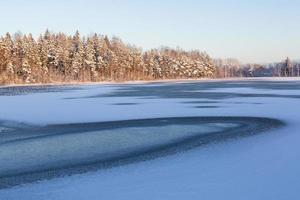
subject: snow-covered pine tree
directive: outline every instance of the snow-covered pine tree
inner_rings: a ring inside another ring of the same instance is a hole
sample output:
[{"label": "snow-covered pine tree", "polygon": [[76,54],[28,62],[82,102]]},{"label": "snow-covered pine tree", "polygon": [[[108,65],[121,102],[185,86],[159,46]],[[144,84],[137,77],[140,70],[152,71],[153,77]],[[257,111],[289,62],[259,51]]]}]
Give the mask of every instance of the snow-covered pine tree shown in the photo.
[{"label": "snow-covered pine tree", "polygon": [[[0,39],[0,73],[2,82],[31,82],[78,81],[128,80],[151,79],[182,78],[191,78],[212,77],[215,73],[215,67],[210,57],[205,53],[197,51],[185,51],[181,49],[164,48],[154,49],[144,52],[137,47],[125,44],[121,39],[114,37],[110,40],[107,36],[103,36],[95,34],[87,39],[81,37],[78,30],[73,37],[62,33],[55,34],[47,30],[36,41],[31,34],[27,35],[17,33],[13,38],[8,34]],[[230,68],[230,75],[242,74],[240,69]]]},{"label": "snow-covered pine tree", "polygon": [[88,38],[84,50],[84,64],[85,68],[89,75],[89,81],[97,81],[98,75],[98,73],[96,63],[96,52],[95,50],[93,40],[92,42],[91,38]]},{"label": "snow-covered pine tree", "polygon": [[73,44],[71,53],[72,61],[72,72],[74,80],[79,81],[84,81],[83,63],[84,59],[84,49],[82,39],[80,36],[79,30],[78,32],[77,30],[75,34],[73,37]]}]

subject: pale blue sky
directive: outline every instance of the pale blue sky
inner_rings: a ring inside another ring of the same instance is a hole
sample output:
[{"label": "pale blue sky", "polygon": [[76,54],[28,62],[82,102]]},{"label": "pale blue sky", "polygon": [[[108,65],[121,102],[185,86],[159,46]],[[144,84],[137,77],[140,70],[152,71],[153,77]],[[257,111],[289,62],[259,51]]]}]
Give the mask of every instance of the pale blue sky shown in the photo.
[{"label": "pale blue sky", "polygon": [[36,35],[42,32],[47,28],[56,32],[61,31],[73,34],[77,28],[84,36],[93,32],[119,36],[126,42],[139,46],[145,49],[158,47],[162,45],[174,47],[179,46],[186,49],[198,49],[207,51],[212,57],[235,57],[245,62],[262,62],[279,61],[288,56],[295,59],[300,59],[300,0],[214,0],[184,0],[178,1],[172,0],[73,0],[10,0],[1,2],[0,13],[0,34],[19,31]]}]

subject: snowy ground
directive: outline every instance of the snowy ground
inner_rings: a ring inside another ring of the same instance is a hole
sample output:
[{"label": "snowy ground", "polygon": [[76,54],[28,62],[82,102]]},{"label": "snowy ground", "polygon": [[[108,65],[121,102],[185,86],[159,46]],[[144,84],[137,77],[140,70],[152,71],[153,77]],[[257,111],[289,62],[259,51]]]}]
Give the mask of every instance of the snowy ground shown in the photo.
[{"label": "snowy ground", "polygon": [[56,124],[92,122],[162,117],[203,116],[242,116],[275,118],[287,122],[285,127],[260,135],[232,140],[204,146],[180,153],[142,162],[134,163],[113,168],[48,180],[0,190],[0,199],[201,199],[299,199],[300,175],[300,136],[298,131],[300,127],[300,82],[297,78],[293,80],[258,79],[242,81],[217,81],[177,83],[157,83],[149,84],[70,86],[60,87],[52,86],[48,88],[38,87],[18,89],[0,88],[0,120],[7,122],[0,129],[0,136],[8,133],[7,129],[22,126],[22,122],[29,126]]}]

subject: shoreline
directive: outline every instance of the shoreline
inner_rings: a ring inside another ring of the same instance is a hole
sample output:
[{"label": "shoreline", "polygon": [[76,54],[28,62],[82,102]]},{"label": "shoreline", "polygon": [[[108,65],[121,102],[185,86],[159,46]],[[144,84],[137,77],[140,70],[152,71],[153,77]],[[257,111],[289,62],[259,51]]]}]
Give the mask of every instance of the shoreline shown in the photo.
[{"label": "shoreline", "polygon": [[143,84],[164,83],[175,83],[196,82],[212,82],[233,81],[253,81],[257,80],[264,81],[300,81],[300,77],[231,77],[229,78],[212,78],[190,79],[167,79],[147,80],[143,80],[121,81],[114,81],[92,82],[64,82],[36,83],[6,84],[0,84],[0,88],[13,87],[34,86],[58,86],[91,85],[118,85],[139,84]]}]

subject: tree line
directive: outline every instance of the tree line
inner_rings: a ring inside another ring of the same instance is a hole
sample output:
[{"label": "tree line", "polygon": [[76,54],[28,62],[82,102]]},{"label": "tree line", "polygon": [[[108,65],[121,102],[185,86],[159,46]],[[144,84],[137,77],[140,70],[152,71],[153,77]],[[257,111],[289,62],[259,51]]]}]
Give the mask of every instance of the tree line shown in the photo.
[{"label": "tree line", "polygon": [[240,63],[237,59],[214,59],[214,64],[216,67],[216,77],[222,78],[235,77],[300,77],[300,61],[293,61],[289,58],[287,58],[281,62],[276,63],[260,64],[244,64]]},{"label": "tree line", "polygon": [[9,32],[4,36],[0,37],[0,83],[40,83],[63,82],[86,82],[109,81],[140,80],[190,78],[215,77],[216,68],[212,60],[207,53],[196,50],[192,51],[186,51],[178,48],[174,49],[166,47],[145,51],[132,45],[125,44],[122,40],[116,37],[110,38],[104,35],[95,34],[88,37],[82,37],[78,31],[73,35],[67,35],[63,33],[54,33],[47,30],[36,39],[30,34],[25,34],[17,33],[12,36]]}]

